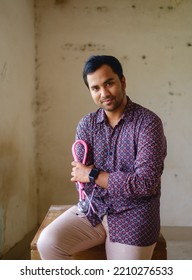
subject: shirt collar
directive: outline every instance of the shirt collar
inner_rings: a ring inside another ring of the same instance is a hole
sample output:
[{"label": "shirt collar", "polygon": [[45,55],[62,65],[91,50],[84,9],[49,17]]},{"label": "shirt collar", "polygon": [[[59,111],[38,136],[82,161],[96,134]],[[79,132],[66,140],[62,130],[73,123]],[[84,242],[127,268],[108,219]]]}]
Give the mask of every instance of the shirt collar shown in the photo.
[{"label": "shirt collar", "polygon": [[126,120],[124,121],[130,120],[128,121],[132,121],[133,118],[134,104],[128,96],[127,97],[127,104],[125,108],[124,112],[121,117],[121,119]]}]

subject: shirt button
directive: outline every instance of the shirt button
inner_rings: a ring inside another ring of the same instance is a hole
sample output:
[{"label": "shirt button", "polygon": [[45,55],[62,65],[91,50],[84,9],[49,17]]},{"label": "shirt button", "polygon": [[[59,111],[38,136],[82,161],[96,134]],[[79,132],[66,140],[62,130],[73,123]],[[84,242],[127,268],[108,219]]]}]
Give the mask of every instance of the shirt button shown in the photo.
[{"label": "shirt button", "polygon": [[112,156],[114,154],[111,152],[109,152],[109,155]]}]

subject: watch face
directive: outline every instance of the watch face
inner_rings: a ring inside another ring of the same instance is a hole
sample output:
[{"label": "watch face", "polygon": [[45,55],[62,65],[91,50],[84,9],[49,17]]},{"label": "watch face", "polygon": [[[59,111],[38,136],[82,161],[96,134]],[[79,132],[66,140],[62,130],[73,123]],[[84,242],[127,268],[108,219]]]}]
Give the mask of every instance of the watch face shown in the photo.
[{"label": "watch face", "polygon": [[96,169],[92,169],[91,171],[91,175],[90,173],[91,177],[96,178],[97,174],[98,173]]},{"label": "watch face", "polygon": [[93,182],[94,182],[94,181],[97,177],[99,173],[99,170],[95,168],[93,168],[90,173],[89,176],[90,181]]}]

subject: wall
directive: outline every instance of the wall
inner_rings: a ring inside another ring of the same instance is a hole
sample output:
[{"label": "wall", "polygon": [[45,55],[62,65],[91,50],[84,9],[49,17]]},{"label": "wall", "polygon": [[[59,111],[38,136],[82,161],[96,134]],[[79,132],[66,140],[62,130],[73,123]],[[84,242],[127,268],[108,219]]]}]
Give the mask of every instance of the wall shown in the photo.
[{"label": "wall", "polygon": [[34,118],[34,108],[33,108],[35,85],[35,51],[34,28],[34,9],[32,0],[0,0],[0,97],[0,255],[5,253],[25,236],[30,231],[37,225],[37,196],[35,166],[35,137],[33,124]]},{"label": "wall", "polygon": [[149,1],[136,0],[124,1],[98,0],[92,1],[84,0],[80,1],[74,0],[38,0],[36,4],[37,37],[38,53],[38,76],[36,106],[37,115],[36,126],[38,137],[38,182],[40,198],[39,218],[42,218],[50,204],[74,203],[77,198],[74,186],[70,181],[71,146],[74,139],[75,130],[78,120],[85,114],[96,109],[93,104],[88,92],[82,82],[81,73],[84,62],[91,54],[111,54],[117,56],[122,62],[127,80],[127,93],[131,99],[153,110],[162,118],[168,142],[168,154],[165,164],[165,170],[162,180],[162,225],[175,226],[192,226],[192,220],[191,216],[192,208],[191,199],[192,195],[191,180],[192,137],[191,116],[191,108],[192,100],[191,91],[192,81],[191,77],[192,69],[192,19],[191,15],[192,1],[188,0],[171,0]]}]

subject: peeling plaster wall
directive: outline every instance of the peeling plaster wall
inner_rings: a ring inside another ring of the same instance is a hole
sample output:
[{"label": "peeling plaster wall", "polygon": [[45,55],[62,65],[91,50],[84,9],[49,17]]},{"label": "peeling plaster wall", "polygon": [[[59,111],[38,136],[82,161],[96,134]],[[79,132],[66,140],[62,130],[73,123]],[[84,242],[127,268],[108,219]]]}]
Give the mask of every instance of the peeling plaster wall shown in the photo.
[{"label": "peeling plaster wall", "polygon": [[33,124],[34,116],[33,102],[35,87],[35,56],[34,23],[34,9],[32,0],[0,0],[0,255],[5,253],[25,236],[30,231],[37,225],[37,199],[36,186],[35,163],[35,137]]},{"label": "peeling plaster wall", "polygon": [[192,19],[191,15],[192,7],[192,0],[161,0],[157,1],[149,0],[123,0],[117,1],[107,0],[83,1],[73,0],[38,0],[36,4],[36,36],[38,49],[37,64],[38,78],[37,82],[36,113],[35,127],[38,135],[38,182],[40,198],[40,217],[42,218],[50,204],[69,203],[74,203],[77,197],[74,185],[70,183],[71,146],[74,139],[75,129],[78,121],[83,115],[96,109],[82,81],[81,74],[83,63],[91,54],[111,54],[117,56],[122,62],[127,80],[127,93],[131,99],[153,110],[162,118],[168,142],[168,154],[165,165],[165,170],[162,181],[162,200],[161,209],[162,225],[175,226],[192,226],[191,212],[192,182],[191,176],[192,140],[191,111],[192,97],[191,93],[192,83]]}]

